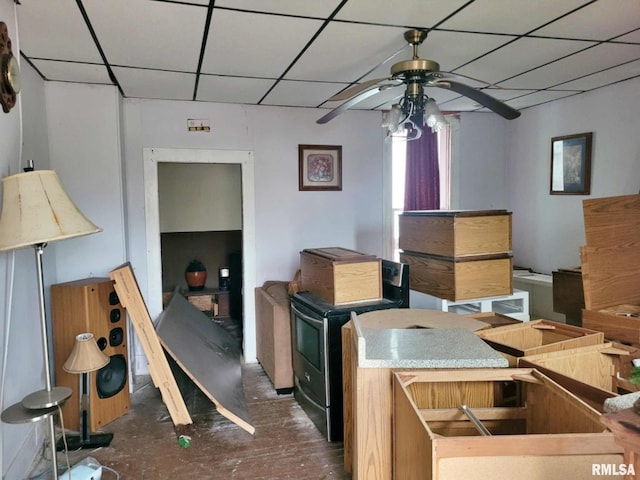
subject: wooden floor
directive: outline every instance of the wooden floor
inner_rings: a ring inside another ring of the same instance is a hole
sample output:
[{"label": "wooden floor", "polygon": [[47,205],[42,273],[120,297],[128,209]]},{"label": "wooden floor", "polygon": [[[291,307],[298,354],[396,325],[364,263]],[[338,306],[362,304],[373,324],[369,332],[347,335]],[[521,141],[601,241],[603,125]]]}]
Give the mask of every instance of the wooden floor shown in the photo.
[{"label": "wooden floor", "polygon": [[[120,478],[132,480],[191,479],[213,480],[242,479],[262,480],[271,479],[349,479],[343,468],[343,450],[341,442],[328,443],[297,403],[292,394],[278,396],[259,363],[243,365],[243,381],[249,413],[256,430],[254,435],[249,434],[218,413],[212,403],[186,376],[175,375],[194,423],[186,428],[175,428],[160,395],[148,377],[137,378],[132,397],[132,408],[128,413],[107,425],[103,430],[114,433],[114,439],[109,447],[93,450],[81,450],[69,453],[69,461],[73,465],[86,456],[95,457],[101,464],[118,472]],[[178,438],[182,433],[191,437],[190,445],[187,449],[180,446]],[[105,470],[101,480],[111,480],[117,477],[111,472]],[[67,465],[64,453],[58,452],[59,465]]]},{"label": "wooden floor", "polygon": [[[88,455],[96,459],[102,464],[117,471],[122,479],[148,480],[171,479],[346,479],[351,478],[343,471],[343,454],[342,443],[329,443],[315,427],[291,395],[277,395],[266,375],[259,364],[248,364],[243,367],[243,379],[249,412],[256,430],[254,435],[249,434],[219,414],[211,402],[194,386],[192,391],[184,396],[194,424],[185,429],[175,428],[161,399],[159,391],[148,381],[132,395],[132,408],[130,412],[110,423],[104,430],[114,433],[114,439],[109,447],[93,450],[82,450],[70,453],[71,465]],[[188,434],[192,438],[188,448],[180,447],[178,439],[179,434]],[[115,479],[116,475],[107,471],[102,476],[103,480]],[[67,464],[64,455],[61,451],[58,456],[60,465]]]}]

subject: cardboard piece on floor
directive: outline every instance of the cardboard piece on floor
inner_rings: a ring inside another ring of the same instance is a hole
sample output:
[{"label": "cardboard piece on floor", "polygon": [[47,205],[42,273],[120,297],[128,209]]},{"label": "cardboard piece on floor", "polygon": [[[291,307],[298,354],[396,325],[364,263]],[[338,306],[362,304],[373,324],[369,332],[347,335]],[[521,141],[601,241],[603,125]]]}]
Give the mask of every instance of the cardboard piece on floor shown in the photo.
[{"label": "cardboard piece on floor", "polygon": [[128,263],[110,272],[109,276],[114,282],[114,287],[121,303],[126,309],[147,358],[150,375],[155,386],[160,389],[163,401],[167,407],[174,425],[184,425],[193,423],[176,382],[141,294],[136,279],[130,266]]},{"label": "cardboard piece on floor", "polygon": [[200,311],[183,296],[178,293],[174,293],[166,308],[159,316],[157,320],[156,330],[165,349],[181,368],[210,400],[214,403],[218,412],[251,434],[255,432],[248,413],[242,380],[241,361],[241,350],[236,340],[223,328]]}]

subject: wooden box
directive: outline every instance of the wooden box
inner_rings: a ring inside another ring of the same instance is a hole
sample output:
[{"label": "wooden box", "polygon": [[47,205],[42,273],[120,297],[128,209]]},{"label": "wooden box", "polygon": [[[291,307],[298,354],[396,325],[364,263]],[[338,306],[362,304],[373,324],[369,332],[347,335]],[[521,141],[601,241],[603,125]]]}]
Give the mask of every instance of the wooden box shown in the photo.
[{"label": "wooden box", "polygon": [[307,249],[300,252],[301,289],[312,292],[331,304],[337,305],[362,301],[378,300],[382,298],[381,260],[374,256],[339,247]]},{"label": "wooden box", "polygon": [[604,332],[606,338],[625,343],[640,344],[640,195],[627,195],[622,196],[583,200],[584,223],[587,244],[581,248],[581,263],[585,308],[582,313],[582,322],[583,326]]},{"label": "wooden box", "polygon": [[475,332],[495,349],[501,352],[509,361],[511,366],[515,366],[519,357],[604,343],[604,335],[600,332],[583,328],[546,320],[536,320],[513,325],[508,325]]},{"label": "wooden box", "polygon": [[629,382],[634,359],[640,358],[640,348],[608,342],[600,344],[565,350],[525,356],[518,359],[518,367],[534,368],[543,373],[579,397],[598,411],[603,412],[604,401],[608,398],[621,394],[640,391],[640,385]]},{"label": "wooden box", "polygon": [[413,252],[405,252],[400,254],[400,261],[410,265],[410,289],[452,301],[456,301],[486,297],[512,295],[513,291],[512,258],[509,253],[481,256],[463,257],[457,258],[436,256]]},{"label": "wooden box", "polygon": [[405,251],[423,253],[451,257],[455,257],[504,253],[512,251],[511,213],[503,210],[467,211],[435,210],[433,211],[407,211],[399,214],[399,248]]},{"label": "wooden box", "polygon": [[[623,464],[623,448],[615,443],[613,436],[600,422],[599,413],[543,374],[533,369],[475,370],[399,372],[394,374],[394,478],[398,480],[438,479],[493,480],[563,480],[569,478],[592,478],[592,464]],[[467,407],[468,414],[463,411],[463,405]]]}]

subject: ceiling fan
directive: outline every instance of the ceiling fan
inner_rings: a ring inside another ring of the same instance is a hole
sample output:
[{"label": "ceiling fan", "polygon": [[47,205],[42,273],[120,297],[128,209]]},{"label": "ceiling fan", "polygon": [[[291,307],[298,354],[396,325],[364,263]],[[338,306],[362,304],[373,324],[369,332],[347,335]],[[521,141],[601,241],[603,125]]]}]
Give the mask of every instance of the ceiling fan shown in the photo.
[{"label": "ceiling fan", "polygon": [[470,77],[441,71],[438,63],[432,60],[418,58],[418,46],[427,38],[427,31],[413,29],[404,32],[404,38],[413,47],[413,58],[395,63],[391,67],[389,77],[369,80],[346,89],[331,97],[328,101],[345,101],[343,103],[319,119],[317,123],[322,124],[326,123],[358,103],[384,90],[406,85],[406,89],[398,103],[394,104],[387,116],[383,125],[391,131],[401,125],[417,131],[412,137],[416,138],[420,135],[424,125],[431,123],[431,113],[440,113],[433,99],[424,94],[424,87],[438,87],[453,91],[469,98],[507,119],[514,119],[520,116],[520,112],[480,90],[451,79],[451,77]]}]

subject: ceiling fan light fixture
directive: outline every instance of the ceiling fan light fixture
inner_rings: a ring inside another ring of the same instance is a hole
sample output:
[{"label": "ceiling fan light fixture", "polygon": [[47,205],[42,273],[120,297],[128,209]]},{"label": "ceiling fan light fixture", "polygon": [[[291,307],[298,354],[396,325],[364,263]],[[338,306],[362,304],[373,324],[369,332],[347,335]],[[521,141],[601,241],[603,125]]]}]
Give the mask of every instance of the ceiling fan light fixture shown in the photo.
[{"label": "ceiling fan light fixture", "polygon": [[448,122],[438,107],[434,99],[430,97],[425,104],[424,115],[424,124],[431,128],[432,132],[437,132],[448,125]]},{"label": "ceiling fan light fixture", "polygon": [[383,120],[382,127],[387,129],[387,135],[392,134],[398,131],[401,119],[402,110],[399,104],[394,104],[390,110],[384,115]]}]

